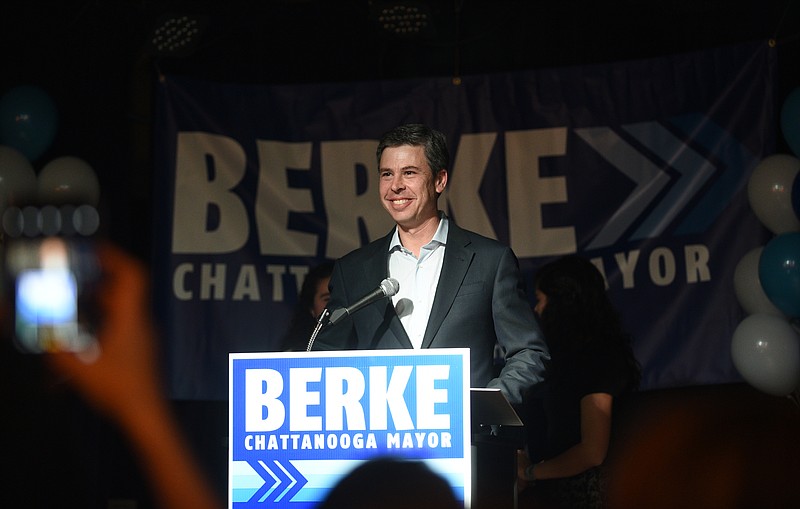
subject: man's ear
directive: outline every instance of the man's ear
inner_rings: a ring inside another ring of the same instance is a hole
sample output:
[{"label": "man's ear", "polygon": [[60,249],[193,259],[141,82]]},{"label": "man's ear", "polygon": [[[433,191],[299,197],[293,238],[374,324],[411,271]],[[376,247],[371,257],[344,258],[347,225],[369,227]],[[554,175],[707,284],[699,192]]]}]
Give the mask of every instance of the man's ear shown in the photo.
[{"label": "man's ear", "polygon": [[438,194],[442,193],[446,187],[448,179],[448,174],[447,170],[443,169],[437,173],[435,180],[435,189]]}]

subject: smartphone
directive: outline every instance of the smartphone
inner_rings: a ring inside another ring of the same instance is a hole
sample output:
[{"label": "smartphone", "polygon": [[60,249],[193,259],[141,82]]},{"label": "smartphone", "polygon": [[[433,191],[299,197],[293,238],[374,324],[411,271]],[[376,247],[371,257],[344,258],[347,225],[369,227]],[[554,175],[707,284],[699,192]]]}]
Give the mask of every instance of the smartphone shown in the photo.
[{"label": "smartphone", "polygon": [[38,353],[67,351],[76,352],[86,350],[95,344],[95,331],[98,316],[94,298],[99,278],[99,268],[90,240],[53,236],[30,239],[16,239],[9,241],[5,253],[5,272],[13,303],[14,338],[19,350],[30,353]]}]

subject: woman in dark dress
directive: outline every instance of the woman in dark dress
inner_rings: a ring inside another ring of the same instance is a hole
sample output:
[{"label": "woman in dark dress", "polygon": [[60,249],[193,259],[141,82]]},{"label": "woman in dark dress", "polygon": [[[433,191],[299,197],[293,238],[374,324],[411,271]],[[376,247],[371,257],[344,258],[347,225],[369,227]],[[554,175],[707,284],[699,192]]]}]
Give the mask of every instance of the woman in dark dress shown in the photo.
[{"label": "woman in dark dress", "polygon": [[530,395],[526,404],[527,450],[518,453],[518,485],[532,491],[527,498],[538,501],[538,507],[559,508],[603,508],[605,489],[603,467],[611,444],[613,407],[620,397],[637,388],[640,380],[640,368],[632,352],[629,335],[623,330],[619,316],[607,295],[603,276],[591,262],[576,255],[571,255],[556,260],[542,267],[536,276],[536,310],[552,356],[546,389]]}]

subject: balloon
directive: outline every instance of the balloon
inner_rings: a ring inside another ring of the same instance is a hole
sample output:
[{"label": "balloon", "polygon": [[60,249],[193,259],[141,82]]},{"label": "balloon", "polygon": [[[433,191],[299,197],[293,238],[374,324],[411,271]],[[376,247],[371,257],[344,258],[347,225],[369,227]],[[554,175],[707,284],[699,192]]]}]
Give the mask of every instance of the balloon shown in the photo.
[{"label": "balloon", "polygon": [[88,204],[94,206],[98,204],[100,191],[98,179],[92,167],[85,161],[79,158],[71,156],[64,156],[52,160],[43,167],[38,178],[38,196],[41,204]]},{"label": "balloon", "polygon": [[34,86],[20,86],[11,89],[0,98],[0,143],[14,147],[25,155],[29,160],[34,161],[45,151],[49,148],[55,136],[58,120],[55,104],[48,94],[41,88]]},{"label": "balloon", "polygon": [[759,263],[759,259],[763,250],[763,245],[751,250],[740,260],[735,269],[734,276],[734,285],[735,293],[740,304],[745,311],[749,314],[762,313],[782,317],[784,317],[783,313],[772,303],[765,293],[760,281],[758,271]]},{"label": "balloon", "polygon": [[731,347],[732,359],[735,367],[746,381],[755,388],[772,395],[785,396],[794,391],[800,382],[800,337],[787,320],[773,315],[754,314],[745,318],[734,331]]},{"label": "balloon", "polygon": [[0,144],[0,211],[4,209],[9,205],[22,205],[30,203],[35,200],[37,192],[37,178],[32,165],[22,153],[11,147]]},{"label": "balloon", "polygon": [[779,235],[771,239],[764,248],[759,258],[758,274],[764,291],[772,303],[788,317],[800,318],[800,232],[793,232]]},{"label": "balloon", "polygon": [[789,93],[782,106],[780,116],[781,128],[785,140],[794,154],[800,157],[800,86]]},{"label": "balloon", "polygon": [[776,154],[764,158],[755,168],[748,181],[748,196],[751,207],[758,219],[771,231],[776,234],[794,231],[800,231],[800,219],[796,213],[792,204],[793,187],[796,177],[800,171],[800,159],[787,154]]}]

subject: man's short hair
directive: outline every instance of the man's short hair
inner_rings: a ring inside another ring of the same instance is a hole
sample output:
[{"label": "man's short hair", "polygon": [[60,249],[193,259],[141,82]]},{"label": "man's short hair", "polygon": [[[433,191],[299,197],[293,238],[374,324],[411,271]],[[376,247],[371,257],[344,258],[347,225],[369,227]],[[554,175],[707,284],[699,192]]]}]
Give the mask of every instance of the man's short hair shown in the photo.
[{"label": "man's short hair", "polygon": [[394,128],[387,132],[381,137],[377,149],[378,166],[383,152],[388,147],[397,147],[405,145],[424,147],[425,156],[432,172],[435,176],[441,170],[449,170],[449,152],[444,134],[423,124],[406,124]]}]

